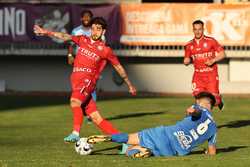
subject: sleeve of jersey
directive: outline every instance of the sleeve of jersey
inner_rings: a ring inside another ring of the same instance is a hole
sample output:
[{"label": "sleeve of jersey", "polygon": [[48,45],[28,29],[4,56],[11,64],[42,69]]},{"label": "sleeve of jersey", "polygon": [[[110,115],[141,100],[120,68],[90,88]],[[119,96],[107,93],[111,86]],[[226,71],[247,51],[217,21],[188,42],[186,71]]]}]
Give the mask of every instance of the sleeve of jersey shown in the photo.
[{"label": "sleeve of jersey", "polygon": [[186,45],[185,45],[184,49],[185,47],[185,53],[184,57],[187,58],[191,57],[191,53],[190,46]]},{"label": "sleeve of jersey", "polygon": [[225,50],[224,49],[223,46],[219,44],[217,40],[213,39],[213,45],[216,52],[220,52]]},{"label": "sleeve of jersey", "polygon": [[83,35],[77,35],[79,36],[72,35],[71,38],[73,42],[79,46],[80,46],[81,42],[82,44],[85,38]]},{"label": "sleeve of jersey", "polygon": [[105,60],[103,60],[100,65],[98,71],[99,74],[102,72],[106,65],[107,61]]},{"label": "sleeve of jersey", "polygon": [[[74,29],[73,29],[70,35],[73,36],[76,34],[73,32],[75,32]],[[72,45],[76,44],[74,42],[70,41],[70,44]]]},{"label": "sleeve of jersey", "polygon": [[216,145],[216,140],[217,136],[216,132],[213,136],[208,139],[208,144],[211,145]]},{"label": "sleeve of jersey", "polygon": [[113,65],[117,65],[120,64],[120,63],[117,57],[112,51],[109,47],[107,55],[107,60],[111,62],[110,63]]}]

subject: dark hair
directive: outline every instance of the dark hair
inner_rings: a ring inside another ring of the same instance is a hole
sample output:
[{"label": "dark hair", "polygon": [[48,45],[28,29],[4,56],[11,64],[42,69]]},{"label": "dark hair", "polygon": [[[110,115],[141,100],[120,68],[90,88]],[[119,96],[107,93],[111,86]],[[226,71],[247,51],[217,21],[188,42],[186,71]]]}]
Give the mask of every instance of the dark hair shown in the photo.
[{"label": "dark hair", "polygon": [[199,93],[195,96],[195,99],[208,98],[210,99],[210,103],[213,108],[216,102],[215,96],[208,92],[201,92]]},{"label": "dark hair", "polygon": [[91,25],[96,24],[101,25],[103,29],[107,29],[107,25],[106,20],[102,17],[94,17],[91,21]]},{"label": "dark hair", "polygon": [[89,10],[84,10],[81,12],[81,16],[82,18],[85,14],[89,14],[91,18],[93,17],[93,13]]},{"label": "dark hair", "polygon": [[196,20],[191,24],[193,25],[198,24],[202,24],[200,25],[204,26],[204,22],[200,20]]}]

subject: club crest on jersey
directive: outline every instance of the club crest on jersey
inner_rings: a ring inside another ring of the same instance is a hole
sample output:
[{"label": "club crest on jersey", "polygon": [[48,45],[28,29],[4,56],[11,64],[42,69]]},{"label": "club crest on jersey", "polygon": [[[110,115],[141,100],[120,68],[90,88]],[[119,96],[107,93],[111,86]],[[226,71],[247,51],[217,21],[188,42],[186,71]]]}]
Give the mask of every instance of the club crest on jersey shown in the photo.
[{"label": "club crest on jersey", "polygon": [[207,48],[208,46],[207,42],[206,44],[205,42],[203,45],[204,48]]},{"label": "club crest on jersey", "polygon": [[97,48],[100,52],[101,51],[105,48],[102,46],[97,46]]}]

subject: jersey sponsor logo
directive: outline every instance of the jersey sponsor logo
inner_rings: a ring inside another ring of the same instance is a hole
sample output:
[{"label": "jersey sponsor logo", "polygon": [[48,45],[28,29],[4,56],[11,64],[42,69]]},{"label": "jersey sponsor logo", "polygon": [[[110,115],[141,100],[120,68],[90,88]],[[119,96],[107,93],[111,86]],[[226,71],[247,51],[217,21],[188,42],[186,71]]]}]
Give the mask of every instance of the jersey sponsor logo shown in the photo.
[{"label": "jersey sponsor logo", "polygon": [[190,145],[192,142],[193,141],[191,136],[189,135],[185,135],[184,131],[176,131],[178,132],[174,132],[175,137],[176,136],[179,143],[183,149],[187,149],[191,147],[191,145]]},{"label": "jersey sponsor logo", "polygon": [[[191,56],[193,59],[193,60],[197,59],[201,59],[208,58],[212,57],[213,53],[211,52],[203,52],[205,53],[200,53],[191,55]],[[197,47],[197,49],[198,49],[198,48]]]},{"label": "jersey sponsor logo", "polygon": [[208,72],[213,71],[213,68],[209,67],[205,68],[199,69],[195,69],[195,72],[202,72],[200,73],[204,72]]},{"label": "jersey sponsor logo", "polygon": [[209,119],[205,119],[207,120],[201,123],[194,129],[189,130],[190,135],[185,134],[185,132],[183,131],[178,131],[173,133],[176,137],[179,143],[183,149],[189,149],[191,147],[191,143],[194,141],[198,140],[200,136],[204,135],[207,131],[208,130],[208,126],[212,121],[208,118]]},{"label": "jersey sponsor logo", "polygon": [[81,55],[93,60],[98,61],[99,61],[100,57],[95,53],[85,48],[79,48],[80,54]]},{"label": "jersey sponsor logo", "polygon": [[82,67],[84,68],[80,67],[74,67],[73,70],[73,72],[85,72],[92,73],[93,71],[89,68]]}]

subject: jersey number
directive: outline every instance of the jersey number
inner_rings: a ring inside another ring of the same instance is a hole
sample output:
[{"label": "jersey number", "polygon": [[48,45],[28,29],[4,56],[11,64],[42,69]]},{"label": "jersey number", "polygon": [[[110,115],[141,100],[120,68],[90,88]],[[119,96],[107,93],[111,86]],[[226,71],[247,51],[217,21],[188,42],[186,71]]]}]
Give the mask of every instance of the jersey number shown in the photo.
[{"label": "jersey number", "polygon": [[196,130],[194,129],[192,129],[191,128],[190,133],[195,140],[197,140],[199,137],[199,135],[203,135],[208,129],[208,126],[211,122],[210,118],[209,120],[208,118],[205,122],[201,123],[197,126]]}]

